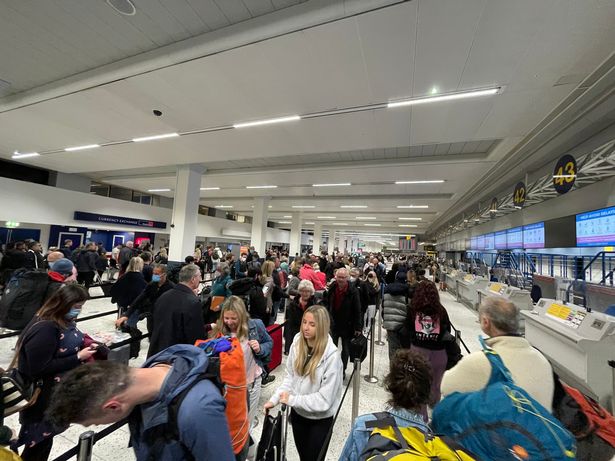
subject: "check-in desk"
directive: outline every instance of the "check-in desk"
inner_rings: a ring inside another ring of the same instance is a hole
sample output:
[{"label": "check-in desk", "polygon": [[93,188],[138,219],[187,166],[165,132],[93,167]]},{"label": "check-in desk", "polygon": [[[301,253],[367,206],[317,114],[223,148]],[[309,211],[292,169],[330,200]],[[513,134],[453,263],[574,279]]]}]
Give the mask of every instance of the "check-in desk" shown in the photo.
[{"label": "check-in desk", "polygon": [[548,358],[564,382],[579,389],[596,399],[604,406],[612,409],[613,395],[613,376],[611,367],[606,362],[615,359],[615,318],[598,312],[587,312],[585,308],[572,304],[566,304],[552,299],[542,298],[537,304],[534,310],[520,312],[525,319],[525,338]]},{"label": "check-in desk", "polygon": [[445,281],[447,285],[447,289],[455,294],[457,293],[457,289],[456,282],[459,278],[462,278],[465,274],[462,272],[455,269],[454,269],[447,272],[446,273],[446,279]]},{"label": "check-in desk", "polygon": [[485,290],[488,286],[489,282],[488,279],[470,274],[465,274],[463,277],[456,280],[456,287],[457,301],[461,302],[476,310],[479,304],[479,290]]},{"label": "check-in desk", "polygon": [[531,299],[529,291],[520,289],[500,282],[489,282],[486,288],[478,290],[478,304],[480,304],[484,298],[490,296],[501,297],[513,303],[520,311],[525,310],[533,310],[533,303]]}]

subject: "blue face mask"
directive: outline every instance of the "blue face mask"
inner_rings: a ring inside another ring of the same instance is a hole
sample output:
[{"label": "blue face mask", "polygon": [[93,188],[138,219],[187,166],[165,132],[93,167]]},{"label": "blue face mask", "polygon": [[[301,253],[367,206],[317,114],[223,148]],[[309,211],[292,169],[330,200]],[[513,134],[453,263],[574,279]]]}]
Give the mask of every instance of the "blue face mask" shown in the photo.
[{"label": "blue face mask", "polygon": [[157,283],[161,281],[161,275],[154,274],[153,276],[152,274],[152,282],[156,282]]},{"label": "blue face mask", "polygon": [[77,318],[81,312],[81,309],[73,308],[72,307],[68,313],[67,313],[65,317],[69,320],[73,320]]}]

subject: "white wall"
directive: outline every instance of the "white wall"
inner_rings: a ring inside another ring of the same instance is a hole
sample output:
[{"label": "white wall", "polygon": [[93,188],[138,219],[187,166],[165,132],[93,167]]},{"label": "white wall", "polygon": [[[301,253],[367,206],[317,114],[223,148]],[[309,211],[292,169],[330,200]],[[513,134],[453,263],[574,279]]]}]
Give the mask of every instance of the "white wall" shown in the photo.
[{"label": "white wall", "polygon": [[[0,177],[0,222],[9,220],[24,223],[34,223],[44,225],[76,226],[103,229],[169,234],[172,214],[172,209],[149,206],[87,193],[77,192]],[[236,234],[235,238],[250,240],[251,225],[214,217],[198,215],[197,237],[234,237],[228,234]],[[76,221],[73,218],[75,211],[80,211],[166,222],[168,229],[154,229],[139,227]],[[288,243],[290,239],[289,231],[267,228],[267,241]],[[44,232],[43,226],[27,226],[31,228],[39,228]]]}]

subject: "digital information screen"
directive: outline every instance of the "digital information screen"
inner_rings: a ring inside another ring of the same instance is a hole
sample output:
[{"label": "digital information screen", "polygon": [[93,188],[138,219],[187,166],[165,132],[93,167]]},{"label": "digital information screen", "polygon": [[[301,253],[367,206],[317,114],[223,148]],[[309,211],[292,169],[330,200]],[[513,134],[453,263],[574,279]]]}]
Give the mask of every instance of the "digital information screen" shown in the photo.
[{"label": "digital information screen", "polygon": [[545,227],[544,222],[541,222],[524,226],[523,227],[523,246],[525,249],[544,248],[545,246]]},{"label": "digital information screen", "polygon": [[484,250],[485,248],[485,235],[480,235],[476,237],[476,249],[479,250]]},{"label": "digital information screen", "polygon": [[516,228],[508,229],[507,232],[507,248],[512,249],[523,248],[523,230],[521,226]]},{"label": "digital information screen", "polygon": [[505,231],[499,231],[495,233],[495,249],[507,249],[507,231],[503,230]]},{"label": "digital information screen", "polygon": [[494,236],[493,232],[488,234],[484,234],[484,249],[487,250],[493,250],[495,247],[494,240]]},{"label": "digital information screen", "polygon": [[615,245],[615,207],[606,208],[576,215],[576,242],[577,246],[611,246]]},{"label": "digital information screen", "polygon": [[477,237],[471,237],[470,242],[470,249],[473,250],[477,250]]}]

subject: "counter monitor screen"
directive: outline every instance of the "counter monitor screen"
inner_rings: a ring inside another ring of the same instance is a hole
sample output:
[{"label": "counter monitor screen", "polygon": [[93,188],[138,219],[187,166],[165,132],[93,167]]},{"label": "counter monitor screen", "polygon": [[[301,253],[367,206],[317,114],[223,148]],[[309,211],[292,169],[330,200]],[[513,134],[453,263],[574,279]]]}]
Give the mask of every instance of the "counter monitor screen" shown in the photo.
[{"label": "counter monitor screen", "polygon": [[494,233],[484,234],[484,249],[487,250],[492,250],[495,248],[494,239]]},{"label": "counter monitor screen", "polygon": [[516,228],[508,229],[506,234],[507,242],[507,248],[512,249],[523,248],[523,230],[521,226]]},{"label": "counter monitor screen", "polygon": [[500,231],[495,233],[495,249],[507,249],[507,232],[505,231]]},{"label": "counter monitor screen", "polygon": [[577,246],[586,246],[590,247],[597,246],[611,246],[615,245],[615,206],[594,211],[576,215],[576,242]]},{"label": "counter monitor screen", "polygon": [[545,227],[544,222],[541,222],[524,226],[523,227],[523,248],[528,249],[541,248],[545,248]]}]

